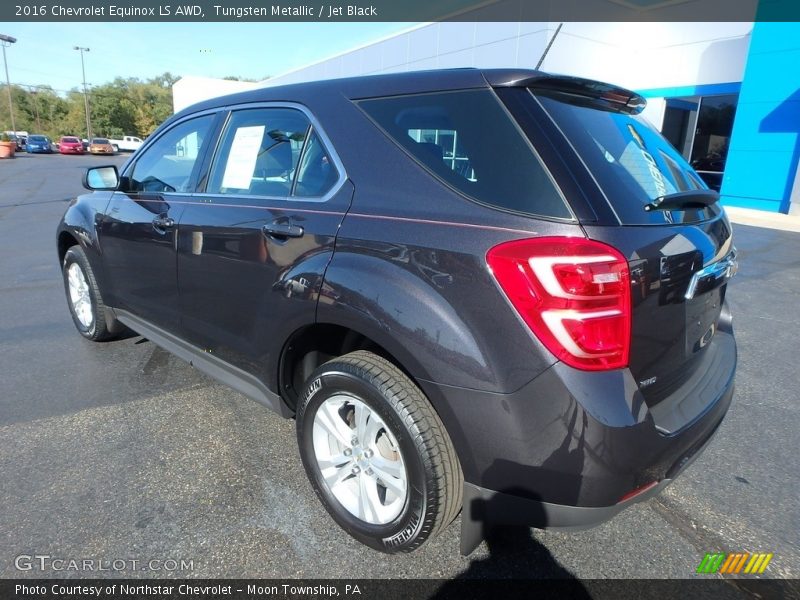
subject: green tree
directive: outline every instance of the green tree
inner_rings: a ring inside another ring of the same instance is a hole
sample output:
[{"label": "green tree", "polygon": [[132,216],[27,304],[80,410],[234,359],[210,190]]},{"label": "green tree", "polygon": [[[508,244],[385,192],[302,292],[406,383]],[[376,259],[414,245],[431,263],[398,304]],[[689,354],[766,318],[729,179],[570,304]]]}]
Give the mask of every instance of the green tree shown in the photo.
[{"label": "green tree", "polygon": [[[112,81],[88,90],[92,131],[94,136],[118,137],[125,135],[148,136],[172,114],[172,85],[180,78],[169,71],[147,80],[118,77]],[[17,130],[47,134],[53,139],[65,134],[86,137],[86,121],[83,91],[75,87],[61,96],[48,86],[28,87],[11,85],[15,122]],[[5,86],[0,84],[0,130],[11,130],[11,125]],[[230,76],[225,79],[247,81],[240,77]]]}]

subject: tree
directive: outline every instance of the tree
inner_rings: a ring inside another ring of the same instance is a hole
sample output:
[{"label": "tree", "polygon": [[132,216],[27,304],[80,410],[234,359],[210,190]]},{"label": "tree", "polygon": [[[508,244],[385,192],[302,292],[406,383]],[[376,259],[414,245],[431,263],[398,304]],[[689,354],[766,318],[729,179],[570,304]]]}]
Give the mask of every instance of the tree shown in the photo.
[{"label": "tree", "polygon": [[[148,136],[172,114],[172,85],[180,78],[168,72],[146,80],[118,77],[111,82],[89,89],[89,102],[93,136],[118,137],[125,135]],[[27,87],[11,85],[15,122],[18,130],[45,134],[54,139],[62,135],[74,135],[82,137],[86,136],[86,121],[83,91],[75,87],[61,96],[48,86]],[[10,118],[4,85],[0,85],[0,130],[10,130]],[[248,80],[230,75],[226,79],[244,81]]]}]

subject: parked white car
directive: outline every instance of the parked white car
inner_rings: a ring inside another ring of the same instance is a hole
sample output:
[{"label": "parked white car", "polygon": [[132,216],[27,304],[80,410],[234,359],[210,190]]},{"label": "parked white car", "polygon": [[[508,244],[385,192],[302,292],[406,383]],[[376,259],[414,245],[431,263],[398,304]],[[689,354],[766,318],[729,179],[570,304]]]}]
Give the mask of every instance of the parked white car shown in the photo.
[{"label": "parked white car", "polygon": [[120,139],[110,139],[109,141],[115,152],[125,151],[132,152],[138,149],[143,144],[143,140],[138,137],[132,136],[124,136]]}]

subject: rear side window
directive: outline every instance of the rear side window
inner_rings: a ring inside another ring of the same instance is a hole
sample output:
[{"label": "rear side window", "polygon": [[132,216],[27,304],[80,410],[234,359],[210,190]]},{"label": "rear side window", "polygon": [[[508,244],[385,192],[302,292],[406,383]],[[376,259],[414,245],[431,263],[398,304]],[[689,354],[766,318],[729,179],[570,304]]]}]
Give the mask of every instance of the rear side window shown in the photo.
[{"label": "rear side window", "polygon": [[392,138],[433,174],[457,190],[479,202],[503,209],[539,216],[570,219],[572,215],[551,178],[522,134],[490,90],[471,90],[363,100],[358,105]]},{"label": "rear side window", "polygon": [[318,198],[323,196],[338,182],[339,174],[306,115],[298,110],[287,108],[259,108],[234,111],[231,115],[212,166],[207,193],[258,196],[283,198],[290,197]]},{"label": "rear side window", "polygon": [[312,132],[309,137],[300,162],[295,185],[294,195],[301,197],[318,197],[323,195],[337,182],[338,174],[333,163],[321,142],[317,134]]},{"label": "rear side window", "polygon": [[308,119],[301,112],[289,109],[264,108],[237,111],[232,114],[222,139],[217,157],[214,162],[207,191],[216,194],[237,194],[286,197],[290,194],[294,176],[309,127]]},{"label": "rear side window", "polygon": [[668,222],[695,222],[717,215],[720,210],[717,204],[707,208],[681,211],[645,211],[644,206],[660,196],[707,187],[687,162],[668,141],[642,117],[609,111],[586,105],[583,99],[562,94],[536,91],[535,96],[566,137],[599,184],[622,224],[631,225],[656,224]]}]

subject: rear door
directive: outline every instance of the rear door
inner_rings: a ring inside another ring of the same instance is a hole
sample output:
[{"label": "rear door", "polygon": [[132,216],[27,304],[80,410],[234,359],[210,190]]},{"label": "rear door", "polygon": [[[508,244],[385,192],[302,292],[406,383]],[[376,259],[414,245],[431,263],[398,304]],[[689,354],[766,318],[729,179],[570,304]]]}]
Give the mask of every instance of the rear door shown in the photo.
[{"label": "rear door", "polygon": [[294,105],[269,105],[232,110],[222,133],[203,190],[182,213],[177,243],[179,292],[184,336],[193,344],[250,373],[260,375],[281,348],[288,335],[298,327],[313,322],[324,271],[331,256],[338,227],[350,205],[352,189],[329,141],[304,108]]},{"label": "rear door", "polygon": [[106,302],[113,307],[127,310],[152,323],[175,333],[179,330],[176,251],[177,227],[185,203],[190,201],[199,169],[199,159],[211,134],[214,114],[184,120],[165,131],[124,171],[119,191],[114,193],[100,225],[101,242],[108,285]]},{"label": "rear door", "polygon": [[[624,90],[615,90],[606,98],[601,98],[602,86],[592,86],[584,92],[572,86],[568,94],[558,90],[558,82],[548,82],[548,89],[500,90],[501,95],[528,133],[553,140],[560,150],[560,160],[566,161],[573,181],[580,181],[579,192],[568,195],[588,237],[614,245],[628,258],[632,282],[632,331],[630,368],[653,415],[662,415],[662,429],[673,432],[705,410],[704,401],[715,399],[715,387],[728,383],[724,375],[720,381],[701,381],[703,373],[717,366],[729,376],[735,364],[735,347],[731,336],[718,336],[720,326],[725,327],[723,308],[728,278],[735,270],[735,253],[730,225],[719,203],[677,210],[661,210],[644,207],[657,199],[671,194],[708,189],[705,184],[676,150],[656,130],[625,103]],[[693,400],[685,400],[679,390],[694,381]],[[683,406],[658,407],[666,399]]]}]

